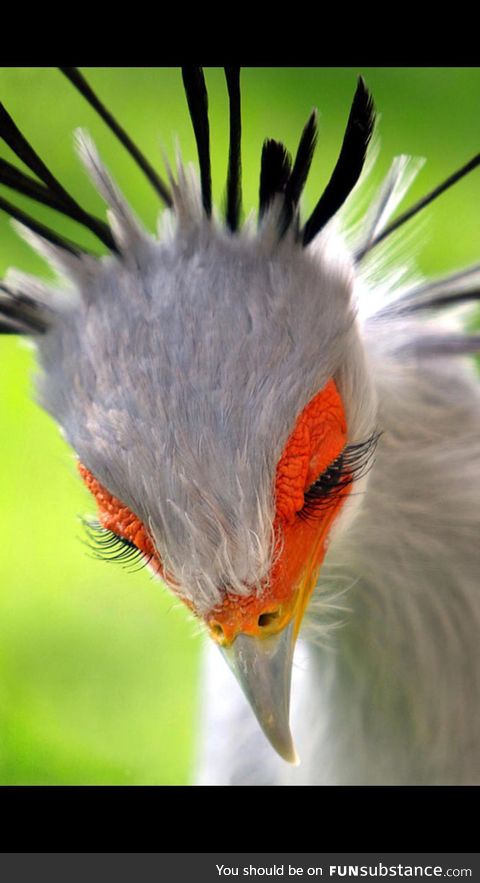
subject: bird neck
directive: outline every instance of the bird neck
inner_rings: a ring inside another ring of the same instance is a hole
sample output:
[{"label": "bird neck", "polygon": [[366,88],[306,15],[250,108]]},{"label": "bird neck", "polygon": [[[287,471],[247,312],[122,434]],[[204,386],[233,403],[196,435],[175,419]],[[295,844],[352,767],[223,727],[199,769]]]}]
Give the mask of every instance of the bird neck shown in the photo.
[{"label": "bird neck", "polygon": [[[480,496],[480,426],[478,392],[469,375],[445,373],[440,380],[437,366],[431,380],[426,369],[420,378],[413,372],[395,376],[379,390],[382,442],[360,510],[352,526],[330,549],[313,606],[311,628],[305,635],[310,644],[311,672],[320,709],[312,725],[316,731],[310,762],[332,783],[472,783],[480,731],[480,671],[476,662],[480,626],[478,583],[478,503]],[[342,624],[329,635],[324,634],[327,618]],[[331,598],[349,586],[337,604]],[[462,462],[462,478],[459,482],[458,463]]]}]

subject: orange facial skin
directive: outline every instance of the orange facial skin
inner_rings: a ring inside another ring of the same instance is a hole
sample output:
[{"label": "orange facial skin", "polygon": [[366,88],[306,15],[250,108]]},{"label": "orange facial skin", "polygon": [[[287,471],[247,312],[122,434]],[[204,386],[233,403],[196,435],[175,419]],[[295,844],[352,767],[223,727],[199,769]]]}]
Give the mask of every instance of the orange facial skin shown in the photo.
[{"label": "orange facial skin", "polygon": [[99,520],[102,527],[113,532],[118,536],[133,542],[138,549],[149,559],[150,566],[160,575],[162,575],[162,566],[149,535],[140,519],[125,506],[120,500],[109,493],[83,464],[77,463],[80,474],[88,488],[95,498],[97,503]]},{"label": "orange facial skin", "polygon": [[207,619],[211,634],[220,644],[229,645],[240,632],[260,637],[281,631],[295,615],[297,632],[303,612],[316,582],[317,574],[325,553],[325,543],[331,526],[348,493],[345,488],[334,501],[317,516],[302,519],[298,514],[304,506],[304,493],[340,454],[346,445],[346,423],[343,405],[334,381],[330,381],[307,405],[299,416],[277,466],[275,490],[276,510],[274,528],[278,549],[268,582],[261,594],[242,596],[227,594],[221,606],[215,609]]},{"label": "orange facial skin", "polygon": [[[220,644],[229,645],[240,632],[258,636],[266,636],[279,631],[295,616],[297,632],[302,615],[315,584],[319,568],[324,557],[326,540],[331,526],[349,491],[345,487],[329,505],[307,519],[300,517],[305,492],[341,453],[346,445],[346,423],[343,404],[334,381],[330,381],[308,404],[299,416],[277,466],[275,488],[276,510],[274,528],[277,544],[273,567],[261,593],[253,592],[245,596],[227,592],[222,603],[205,617],[211,636]],[[150,565],[158,575],[165,578],[161,562],[150,537],[142,522],[119,500],[109,493],[83,465],[79,464],[79,472],[97,502],[100,524],[105,528],[130,541],[149,558]]]}]

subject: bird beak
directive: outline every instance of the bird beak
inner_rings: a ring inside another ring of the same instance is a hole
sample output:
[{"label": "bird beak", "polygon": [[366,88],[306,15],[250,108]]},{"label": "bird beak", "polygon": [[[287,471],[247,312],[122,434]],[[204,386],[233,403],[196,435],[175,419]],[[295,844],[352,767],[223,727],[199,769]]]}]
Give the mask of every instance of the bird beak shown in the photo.
[{"label": "bird beak", "polygon": [[320,562],[317,554],[313,554],[304,569],[302,575],[278,625],[270,634],[238,632],[232,640],[218,644],[221,653],[237,679],[265,735],[279,755],[288,762],[298,766],[300,762],[295,749],[290,729],[289,718],[292,665],[296,641],[305,610],[318,577]]},{"label": "bird beak", "polygon": [[289,719],[291,675],[296,634],[295,621],[291,621],[281,632],[262,638],[253,635],[239,634],[230,645],[218,647],[235,675],[263,731],[273,747],[283,759],[295,765],[299,763],[290,730]]},{"label": "bird beak", "polygon": [[325,551],[325,540],[331,518],[319,533],[318,526],[306,521],[300,525],[302,532],[299,543],[298,527],[289,549],[287,536],[283,554],[278,559],[270,581],[270,594],[247,597],[243,604],[227,596],[222,608],[214,610],[207,620],[210,633],[240,685],[264,733],[272,746],[285,761],[297,765],[299,761],[293,743],[289,722],[291,675],[295,644],[304,614],[316,584]]}]

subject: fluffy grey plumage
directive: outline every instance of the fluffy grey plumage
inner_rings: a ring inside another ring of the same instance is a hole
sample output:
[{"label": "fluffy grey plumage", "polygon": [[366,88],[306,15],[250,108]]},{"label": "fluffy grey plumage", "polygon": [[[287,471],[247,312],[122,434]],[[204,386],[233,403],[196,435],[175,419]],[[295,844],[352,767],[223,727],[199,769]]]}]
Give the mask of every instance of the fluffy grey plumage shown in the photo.
[{"label": "fluffy grey plumage", "polygon": [[[186,181],[181,167],[178,186],[172,180],[176,214],[172,231],[158,242],[151,240],[133,217],[102,166],[90,141],[79,135],[80,152],[97,186],[112,207],[108,216],[122,256],[95,261],[66,254],[27,231],[25,237],[70,278],[75,290],[56,312],[48,333],[38,340],[39,361],[43,371],[38,383],[41,403],[58,421],[83,464],[150,528],[163,561],[185,595],[202,611],[210,609],[221,599],[221,586],[229,585],[242,595],[267,577],[272,561],[273,485],[276,465],[299,411],[338,369],[344,350],[355,356],[354,316],[348,299],[353,265],[347,256],[339,260],[327,235],[318,245],[315,258],[298,247],[292,235],[276,242],[277,205],[273,207],[260,232],[235,237],[204,219],[197,184]],[[368,421],[364,413],[350,419],[351,441],[364,440]]]},{"label": "fluffy grey plumage", "polygon": [[[17,273],[8,274],[2,298],[28,295],[48,322],[47,332],[35,335],[40,367],[38,386],[40,403],[58,421],[83,464],[146,524],[168,572],[200,613],[220,602],[227,586],[241,596],[262,586],[272,566],[275,469],[301,409],[333,376],[345,406],[349,443],[363,442],[377,429],[383,431],[374,468],[356,484],[331,533],[329,548],[309,613],[295,674],[293,726],[303,764],[294,770],[273,756],[221,659],[209,662],[207,681],[207,746],[200,762],[202,782],[408,783],[480,781],[479,669],[475,655],[480,623],[477,538],[480,501],[480,399],[472,366],[449,356],[478,348],[453,322],[444,328],[427,311],[404,309],[450,292],[446,281],[399,286],[394,270],[377,281],[382,261],[375,255],[356,267],[353,255],[365,250],[385,225],[419,166],[403,157],[396,160],[356,240],[346,246],[338,219],[331,220],[306,250],[297,240],[294,225],[279,239],[283,197],[274,197],[257,230],[248,224],[236,236],[205,216],[198,179],[180,163],[170,182],[174,207],[166,212],[158,240],[149,236],[126,204],[85,135],[78,134],[79,153],[109,208],[110,225],[119,253],[100,260],[68,253],[22,227],[23,236],[56,268],[64,281],[56,291]],[[455,276],[456,290],[465,293],[479,286],[476,271]],[[222,726],[237,730],[234,742],[226,742]]]}]

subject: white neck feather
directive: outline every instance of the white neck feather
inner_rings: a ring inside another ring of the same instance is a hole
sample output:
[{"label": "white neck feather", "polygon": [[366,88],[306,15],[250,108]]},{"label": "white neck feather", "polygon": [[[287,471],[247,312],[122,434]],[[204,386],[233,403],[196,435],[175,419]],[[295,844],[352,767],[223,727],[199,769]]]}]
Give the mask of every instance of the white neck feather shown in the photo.
[{"label": "white neck feather", "polygon": [[294,781],[328,783],[470,783],[480,780],[478,749],[480,735],[478,642],[480,634],[480,594],[478,582],[478,504],[480,497],[480,422],[479,393],[470,366],[448,359],[443,363],[405,363],[379,373],[380,425],[384,432],[363,504],[352,526],[331,546],[323,570],[326,586],[352,587],[341,599],[350,612],[342,615],[344,624],[325,639],[324,582],[316,590],[320,609],[306,632],[311,641],[306,680],[313,679],[302,691],[308,707],[308,697],[319,696],[321,706],[299,714],[303,730],[298,740],[303,763]]}]

